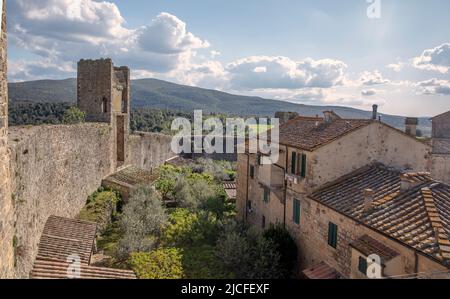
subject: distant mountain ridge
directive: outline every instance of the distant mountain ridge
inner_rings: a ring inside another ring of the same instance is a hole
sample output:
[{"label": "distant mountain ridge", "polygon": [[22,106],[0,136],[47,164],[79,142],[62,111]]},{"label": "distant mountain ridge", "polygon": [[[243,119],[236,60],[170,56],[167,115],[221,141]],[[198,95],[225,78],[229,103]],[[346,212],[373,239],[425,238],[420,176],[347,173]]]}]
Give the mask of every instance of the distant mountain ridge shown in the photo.
[{"label": "distant mountain ridge", "polygon": [[[247,96],[234,95],[219,91],[181,85],[155,79],[132,80],[132,99],[133,107],[145,107],[193,112],[196,108],[208,112],[214,112],[238,115],[272,116],[277,111],[293,111],[305,116],[321,115],[324,110],[332,110],[344,118],[371,118],[371,112],[348,107],[332,106],[317,106],[297,104],[287,102]],[[54,103],[65,102],[72,103],[76,102],[76,79],[67,79],[63,80],[42,80],[8,84],[10,102],[47,102]],[[399,116],[382,114],[382,120],[388,124],[403,130],[405,117]],[[427,118],[421,118],[419,127],[423,133],[429,135],[431,131],[431,121]]]}]

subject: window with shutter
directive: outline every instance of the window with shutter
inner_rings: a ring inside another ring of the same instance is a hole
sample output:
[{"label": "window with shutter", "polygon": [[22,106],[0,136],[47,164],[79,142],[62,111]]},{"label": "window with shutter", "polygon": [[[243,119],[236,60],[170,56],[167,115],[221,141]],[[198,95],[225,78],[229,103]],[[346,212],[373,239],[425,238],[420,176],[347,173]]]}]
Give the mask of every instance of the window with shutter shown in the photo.
[{"label": "window with shutter", "polygon": [[252,166],[250,166],[250,178],[253,179],[254,179],[255,175],[255,168],[252,164]]},{"label": "window with shutter", "polygon": [[300,217],[301,205],[299,200],[298,199],[294,199],[293,210],[293,219],[294,223],[298,224],[299,226],[300,222]]},{"label": "window with shutter", "polygon": [[367,263],[367,259],[363,257],[359,257],[359,260],[358,269],[362,274],[367,275],[367,267],[368,267]]},{"label": "window with shutter", "polygon": [[301,177],[306,178],[306,171],[307,167],[306,169],[307,158],[306,154],[302,154],[301,173]]},{"label": "window with shutter", "polygon": [[270,200],[270,189],[266,187],[264,187],[264,199],[263,199],[265,203],[268,203]]},{"label": "window with shutter", "polygon": [[297,154],[296,152],[292,152],[291,163],[291,174],[296,174],[297,158]]},{"label": "window with shutter", "polygon": [[338,227],[337,225],[331,222],[329,222],[328,239],[328,245],[329,245],[334,248],[337,248]]}]

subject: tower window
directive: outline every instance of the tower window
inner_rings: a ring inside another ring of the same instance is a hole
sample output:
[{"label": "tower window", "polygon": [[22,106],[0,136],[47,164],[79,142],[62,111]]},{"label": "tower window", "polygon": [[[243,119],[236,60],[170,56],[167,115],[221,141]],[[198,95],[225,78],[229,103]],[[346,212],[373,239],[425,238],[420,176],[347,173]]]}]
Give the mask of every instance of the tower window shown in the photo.
[{"label": "tower window", "polygon": [[108,113],[108,101],[106,97],[105,96],[102,100],[102,112],[104,113]]}]

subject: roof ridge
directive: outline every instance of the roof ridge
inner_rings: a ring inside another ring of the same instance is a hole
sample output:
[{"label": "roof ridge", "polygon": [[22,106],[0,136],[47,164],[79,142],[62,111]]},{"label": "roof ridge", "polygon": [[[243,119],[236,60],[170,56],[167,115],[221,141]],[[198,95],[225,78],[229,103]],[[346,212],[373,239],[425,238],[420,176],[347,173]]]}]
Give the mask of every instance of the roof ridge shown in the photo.
[{"label": "roof ridge", "polygon": [[446,259],[450,259],[450,242],[443,227],[444,227],[440,215],[436,206],[434,196],[432,191],[429,187],[421,188],[421,191],[427,213],[429,219],[435,234],[435,237],[439,246],[440,254],[441,252],[442,257]]}]

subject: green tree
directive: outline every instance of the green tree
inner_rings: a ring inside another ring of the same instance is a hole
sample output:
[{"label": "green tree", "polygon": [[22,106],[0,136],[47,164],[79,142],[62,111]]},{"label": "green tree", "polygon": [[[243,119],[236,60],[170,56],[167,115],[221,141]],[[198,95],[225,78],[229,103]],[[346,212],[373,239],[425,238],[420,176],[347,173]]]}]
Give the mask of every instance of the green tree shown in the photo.
[{"label": "green tree", "polygon": [[75,124],[84,123],[85,121],[86,114],[83,112],[78,108],[73,106],[66,110],[64,114],[63,121],[64,124]]},{"label": "green tree", "polygon": [[120,223],[124,236],[119,243],[117,254],[119,258],[127,258],[131,252],[146,252],[152,250],[156,245],[157,239],[163,231],[168,219],[165,208],[159,193],[149,186],[140,186],[131,194],[129,202],[124,208]]},{"label": "green tree", "polygon": [[131,253],[130,262],[131,267],[139,279],[179,279],[183,278],[182,253],[181,251],[175,248],[165,248],[161,249],[158,249],[148,253]]},{"label": "green tree", "polygon": [[272,225],[269,229],[264,232],[264,238],[272,242],[275,248],[280,254],[280,264],[284,280],[291,278],[294,269],[297,263],[298,254],[298,250],[297,246],[295,242],[290,234],[287,229],[280,224]]}]

